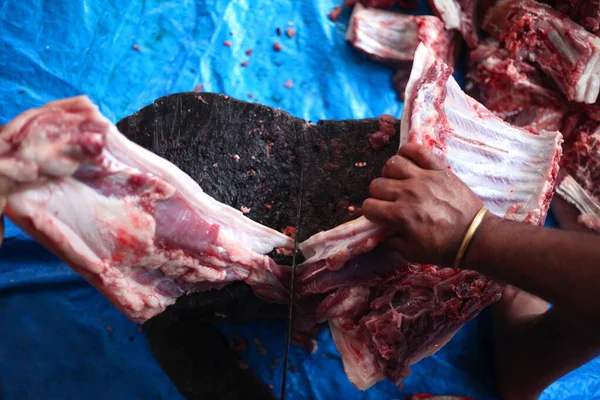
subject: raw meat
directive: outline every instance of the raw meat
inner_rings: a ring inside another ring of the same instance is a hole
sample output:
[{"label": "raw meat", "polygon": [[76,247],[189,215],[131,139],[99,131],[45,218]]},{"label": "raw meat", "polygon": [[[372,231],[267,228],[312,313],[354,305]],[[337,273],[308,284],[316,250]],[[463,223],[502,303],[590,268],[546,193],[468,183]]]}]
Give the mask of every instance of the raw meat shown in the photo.
[{"label": "raw meat", "polygon": [[557,9],[566,14],[572,19],[590,31],[596,33],[600,30],[600,0],[557,0],[556,5]]},{"label": "raw meat", "polygon": [[465,41],[470,48],[475,48],[480,40],[477,25],[477,14],[478,0],[428,0],[433,12],[442,19],[445,25],[446,29],[460,31]]},{"label": "raw meat", "polygon": [[321,293],[329,293],[317,309],[316,320],[328,321],[335,344],[342,357],[345,371],[350,381],[360,390],[364,390],[386,377],[401,387],[402,381],[410,372],[409,366],[434,353],[445,344],[465,322],[473,318],[485,307],[499,299],[501,292],[501,286],[474,272],[407,263],[400,254],[381,246],[371,252],[352,259],[344,268],[336,271],[318,271],[312,268],[303,272],[299,279],[301,290],[298,294],[304,297]]},{"label": "raw meat", "polygon": [[565,151],[561,164],[563,177],[557,187],[557,193],[569,203],[575,206],[581,214],[577,220],[592,229],[600,232],[600,195],[600,127],[594,123],[590,123],[582,128],[577,138]]},{"label": "raw meat", "polygon": [[[415,63],[407,89],[407,104],[404,109],[401,127],[401,143],[416,142],[428,146],[435,153],[444,158],[455,174],[477,194],[491,211],[497,215],[540,225],[544,221],[557,177],[562,138],[559,132],[540,131],[538,135],[533,135],[525,130],[511,126],[494,115],[473,99],[465,95],[451,75],[451,69],[438,60],[425,46],[420,45],[415,56]],[[417,56],[420,62],[416,64]]]},{"label": "raw meat", "polygon": [[513,5],[522,0],[497,0],[486,10],[482,21],[481,28],[488,33],[495,39],[499,39],[503,31],[507,13]]},{"label": "raw meat", "polygon": [[300,265],[311,265],[318,268],[320,272],[321,269],[337,270],[343,267],[347,261],[361,254],[368,252],[376,247],[389,233],[384,229],[363,217],[357,219],[341,225],[335,228],[315,234],[305,241],[299,244],[299,249],[306,258],[305,262]]},{"label": "raw meat", "polygon": [[559,94],[543,86],[542,78],[537,70],[528,63],[511,59],[507,50],[499,48],[496,42],[483,43],[470,53],[468,78],[470,87],[468,91],[489,110],[513,125],[523,127],[534,133],[544,130],[554,131],[558,130],[562,132],[563,120],[571,110],[570,103]]},{"label": "raw meat", "polygon": [[53,251],[99,290],[133,321],[143,321],[161,312],[181,295],[195,291],[222,287],[234,281],[242,280],[251,285],[259,296],[272,302],[286,302],[286,289],[275,276],[284,273],[276,263],[265,254],[277,247],[293,248],[293,242],[289,237],[246,218],[242,213],[215,200],[203,192],[196,182],[172,164],[126,139],[98,110],[85,96],[50,103],[43,107],[28,111],[11,121],[0,134],[0,151],[3,155],[0,173],[4,181],[13,181],[5,214],[19,226]]},{"label": "raw meat", "polygon": [[600,38],[590,33],[561,13],[546,5],[541,4],[531,0],[526,0],[513,5],[508,11],[501,36],[506,48],[510,51],[512,58],[529,61],[535,64],[554,81],[569,100],[591,104],[596,102],[600,89]]},{"label": "raw meat", "polygon": [[[349,378],[359,389],[364,390],[386,376],[399,386],[410,371],[410,365],[434,353],[446,343],[465,322],[477,315],[479,311],[499,298],[501,286],[474,272],[407,263],[401,255],[382,246],[357,257],[357,253],[374,247],[387,233],[365,219],[360,218],[335,229],[316,235],[300,246],[310,243],[311,256],[302,267],[298,294],[305,297],[329,293],[317,310],[317,319],[328,321]],[[537,135],[509,125],[464,94],[451,76],[452,71],[421,43],[417,50],[406,96],[407,100],[401,127],[401,142],[420,142],[447,161],[450,167],[484,202],[494,214],[533,224],[543,223],[553,192],[561,152],[559,132],[542,131]],[[340,268],[343,259],[351,259]]]},{"label": "raw meat", "polygon": [[374,150],[378,151],[382,150],[389,145],[392,139],[397,133],[395,127],[397,121],[395,117],[387,114],[384,114],[379,117],[379,129],[375,133],[369,134],[368,139],[370,145]]},{"label": "raw meat", "polygon": [[394,85],[400,96],[404,94],[404,88],[407,82],[415,51],[420,42],[424,43],[449,65],[454,66],[457,58],[459,48],[458,33],[446,30],[443,23],[439,18],[432,16],[413,16],[389,11],[365,8],[361,4],[357,4],[354,8],[346,34],[346,39],[357,49],[373,59],[398,70],[394,76]]},{"label": "raw meat", "polygon": [[454,65],[457,55],[457,45],[455,41],[456,35],[445,30],[443,24],[439,18],[432,16],[412,16],[390,11],[366,8],[358,3],[353,10],[345,38],[356,48],[376,60],[393,67],[401,67],[410,69],[416,48],[420,42],[424,42],[441,58],[450,65]]}]

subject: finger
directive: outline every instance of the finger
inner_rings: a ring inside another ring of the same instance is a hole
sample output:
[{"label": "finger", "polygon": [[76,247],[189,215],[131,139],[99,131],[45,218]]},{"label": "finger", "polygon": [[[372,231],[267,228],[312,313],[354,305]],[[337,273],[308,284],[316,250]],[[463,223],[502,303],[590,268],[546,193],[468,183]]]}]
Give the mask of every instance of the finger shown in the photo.
[{"label": "finger", "polygon": [[397,221],[395,217],[396,211],[393,209],[398,206],[395,203],[371,198],[364,201],[361,210],[364,216],[369,220],[376,223],[381,224],[396,230],[402,228],[402,223]]},{"label": "finger", "polygon": [[446,163],[432,151],[425,146],[414,143],[407,143],[399,149],[398,154],[410,160],[419,167],[432,170],[443,170],[447,169]]},{"label": "finger", "polygon": [[393,179],[381,178],[377,178],[371,182],[369,187],[369,191],[372,197],[379,200],[385,200],[383,201],[393,202],[397,200],[401,197],[403,181]]},{"label": "finger", "polygon": [[420,169],[417,165],[407,158],[397,155],[390,158],[386,163],[382,171],[382,176],[387,178],[396,179],[408,179],[417,176],[420,171]]}]

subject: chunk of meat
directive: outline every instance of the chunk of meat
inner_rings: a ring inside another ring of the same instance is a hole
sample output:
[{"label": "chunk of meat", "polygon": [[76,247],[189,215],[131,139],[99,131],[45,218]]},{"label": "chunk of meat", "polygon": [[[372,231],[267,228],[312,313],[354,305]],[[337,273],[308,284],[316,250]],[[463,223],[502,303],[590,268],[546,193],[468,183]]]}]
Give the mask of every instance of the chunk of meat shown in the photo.
[{"label": "chunk of meat", "polygon": [[582,127],[575,141],[568,146],[561,161],[563,177],[557,188],[557,193],[569,203],[576,207],[580,214],[578,221],[592,229],[598,231],[600,216],[600,126],[596,123],[588,123]]},{"label": "chunk of meat", "polygon": [[478,44],[480,40],[480,35],[478,31],[478,6],[486,7],[480,4],[482,0],[429,0],[429,3],[434,13],[441,18],[445,25],[446,29],[459,31],[467,44],[471,48],[475,48]]},{"label": "chunk of meat", "polygon": [[523,127],[534,133],[544,130],[554,131],[558,130],[562,132],[563,121],[568,114],[574,111],[568,101],[561,95],[543,85],[541,76],[535,68],[526,62],[511,59],[507,50],[498,47],[497,43],[490,42],[480,44],[475,50],[470,53],[468,78],[469,82],[469,92],[488,109],[512,125]]},{"label": "chunk of meat", "polygon": [[396,122],[396,118],[391,115],[384,114],[379,117],[378,122],[379,127],[378,131],[368,135],[369,144],[374,150],[381,151],[390,144],[391,140],[397,133],[395,127]]},{"label": "chunk of meat", "polygon": [[555,82],[559,89],[566,95],[569,100],[591,104],[596,102],[600,89],[600,38],[590,33],[563,14],[546,5],[538,3],[532,0],[525,0],[511,6],[507,13],[502,32],[501,38],[513,59],[530,61],[536,65]]},{"label": "chunk of meat", "polygon": [[[305,298],[326,294],[317,311],[317,320],[328,321],[349,378],[359,389],[364,390],[385,377],[399,385],[410,372],[409,366],[433,354],[446,344],[462,325],[499,298],[502,286],[476,273],[434,266],[410,264],[399,254],[383,246],[375,247],[388,233],[363,217],[333,229],[316,235],[300,245],[302,250],[309,243],[311,257],[301,267],[299,278],[299,294]],[[485,205],[495,214],[531,224],[543,223],[553,192],[561,150],[561,136],[559,132],[542,131],[537,135],[509,125],[462,92],[451,76],[452,71],[421,43],[416,52],[412,72],[407,87],[405,108],[401,128],[401,143],[419,142],[446,161],[450,168],[483,200]],[[366,254],[356,255],[370,249],[375,249]]]},{"label": "chunk of meat", "polygon": [[[342,357],[345,371],[350,381],[362,391],[386,377],[401,387],[402,381],[410,372],[411,365],[432,354],[445,345],[463,324],[474,317],[480,310],[498,299],[501,292],[501,286],[473,272],[406,263],[401,255],[384,247],[379,247],[372,252],[353,259],[346,268],[336,271],[327,271],[318,278],[318,285],[304,285],[313,293],[321,291],[328,294],[317,309],[317,321],[328,321],[335,344]],[[302,276],[304,284],[314,278]]]},{"label": "chunk of meat", "polygon": [[455,65],[457,54],[457,45],[455,41],[456,35],[445,30],[442,22],[439,18],[432,16],[413,16],[391,11],[365,8],[358,3],[353,10],[346,34],[346,40],[356,48],[370,57],[387,65],[398,68],[402,67],[410,69],[416,48],[420,42],[424,42],[440,57],[451,65]]},{"label": "chunk of meat", "polygon": [[572,19],[587,29],[591,32],[598,33],[600,30],[600,0],[557,0],[556,4],[556,8],[560,11],[568,15]]},{"label": "chunk of meat", "polygon": [[49,103],[41,108],[27,111],[10,122],[0,134],[0,179],[7,195],[6,216],[54,252],[100,291],[132,320],[142,322],[161,312],[181,295],[195,291],[219,288],[233,281],[243,280],[252,286],[257,294],[267,300],[286,302],[286,289],[275,276],[283,273],[278,265],[265,254],[277,247],[293,247],[293,241],[288,237],[248,219],[239,211],[218,202],[203,192],[196,182],[172,164],[126,139],[98,110],[85,96]]},{"label": "chunk of meat", "polygon": [[394,85],[400,96],[402,97],[412,64],[414,53],[419,43],[423,42],[443,60],[449,65],[454,66],[458,55],[459,45],[459,37],[456,32],[446,30],[443,23],[439,18],[432,16],[414,16],[383,10],[369,9],[357,4],[354,8],[346,34],[346,40],[351,43],[354,47],[371,58],[386,65],[398,70],[394,76]]},{"label": "chunk of meat", "polygon": [[351,221],[329,230],[315,234],[305,241],[300,243],[298,247],[306,259],[302,266],[314,265],[321,269],[337,270],[343,267],[347,261],[359,255],[370,251],[376,247],[380,242],[388,236],[389,232],[364,217]]}]

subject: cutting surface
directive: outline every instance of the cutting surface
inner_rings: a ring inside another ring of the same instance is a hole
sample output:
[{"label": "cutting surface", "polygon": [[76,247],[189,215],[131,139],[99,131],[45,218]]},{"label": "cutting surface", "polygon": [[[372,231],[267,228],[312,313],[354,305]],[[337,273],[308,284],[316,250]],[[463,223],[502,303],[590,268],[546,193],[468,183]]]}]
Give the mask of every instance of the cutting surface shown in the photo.
[{"label": "cutting surface", "polygon": [[[284,110],[307,120],[372,118],[384,113],[400,116],[401,108],[391,87],[391,72],[359,57],[343,40],[349,13],[332,23],[326,16],[339,1],[235,0],[176,1],[164,0],[49,2],[39,0],[0,0],[0,123],[4,123],[19,112],[54,99],[86,93],[114,123],[166,94],[191,90],[202,83],[205,90],[254,101]],[[87,283],[9,223],[0,256],[0,398],[80,398],[83,392],[90,399],[122,398],[163,399],[183,398],[153,357],[142,333]],[[326,330],[318,334],[319,350],[312,356],[299,347],[292,349],[289,399],[325,399],[332,398],[399,399],[414,391],[469,395],[479,400],[496,399],[491,383],[489,322],[486,313],[466,326],[442,351],[416,365],[401,394],[387,381],[362,394],[352,387],[343,373],[340,359]],[[257,321],[245,324],[221,324],[218,329],[230,336],[238,332],[250,342],[242,357],[277,393],[282,367],[273,361],[283,353],[285,326],[283,322]],[[542,399],[600,398],[600,362],[596,360],[561,379],[544,393]],[[291,39],[285,33],[290,26],[297,31]],[[279,53],[272,49],[276,41],[283,47]],[[283,32],[279,37],[275,31],[279,26]]]}]

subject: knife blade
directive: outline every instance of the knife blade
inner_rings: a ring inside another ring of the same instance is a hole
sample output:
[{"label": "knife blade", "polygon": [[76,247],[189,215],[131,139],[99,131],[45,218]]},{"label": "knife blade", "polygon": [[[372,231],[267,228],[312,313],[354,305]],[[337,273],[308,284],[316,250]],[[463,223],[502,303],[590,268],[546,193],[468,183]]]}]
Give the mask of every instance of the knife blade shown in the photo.
[{"label": "knife blade", "polygon": [[280,400],[285,400],[286,394],[287,372],[292,333],[294,314],[295,284],[297,259],[298,245],[300,234],[300,223],[302,208],[303,189],[304,179],[304,163],[301,164],[300,179],[300,187],[297,202],[296,229],[294,240],[294,246],[291,270],[290,287],[290,297],[289,302],[286,341],[284,353],[282,382]]}]

